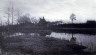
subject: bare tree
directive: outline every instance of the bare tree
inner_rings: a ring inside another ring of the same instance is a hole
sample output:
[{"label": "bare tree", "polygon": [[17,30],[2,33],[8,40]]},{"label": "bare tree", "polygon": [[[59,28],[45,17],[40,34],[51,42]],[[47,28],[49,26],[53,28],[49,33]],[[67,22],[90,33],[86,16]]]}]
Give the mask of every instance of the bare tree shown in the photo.
[{"label": "bare tree", "polygon": [[13,0],[11,2],[11,10],[12,22],[12,26],[14,23],[14,13],[15,9],[14,11],[14,5]]},{"label": "bare tree", "polygon": [[22,15],[22,13],[20,9],[18,9],[20,8],[16,9],[17,21],[17,25],[19,22],[18,21]]},{"label": "bare tree", "polygon": [[76,15],[72,13],[70,17],[70,18],[72,22],[73,25],[73,21],[76,20]]},{"label": "bare tree", "polygon": [[10,3],[9,1],[6,5],[6,7],[4,9],[4,13],[5,13],[4,17],[7,18],[7,23],[6,23],[9,27],[10,22],[10,18],[11,12],[10,13],[11,7],[10,8]]},{"label": "bare tree", "polygon": [[14,5],[12,0],[8,1],[8,3],[6,4],[5,11],[6,16],[7,14],[8,21],[7,22],[9,26],[10,22],[10,21],[12,17],[12,24],[13,26],[14,14],[15,9],[14,11]]},{"label": "bare tree", "polygon": [[8,23],[8,27],[10,23],[9,17],[10,19],[10,7],[7,7],[7,11],[6,12],[8,18],[8,22],[7,20]]}]

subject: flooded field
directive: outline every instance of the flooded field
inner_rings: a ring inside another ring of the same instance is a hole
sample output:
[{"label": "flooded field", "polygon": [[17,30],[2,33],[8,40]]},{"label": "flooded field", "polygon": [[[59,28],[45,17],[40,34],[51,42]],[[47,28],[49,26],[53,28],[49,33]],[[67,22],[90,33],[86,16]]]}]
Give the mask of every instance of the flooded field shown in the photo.
[{"label": "flooded field", "polygon": [[[75,55],[75,54],[79,55],[83,54],[87,54],[94,55],[92,54],[96,52],[96,45],[95,41],[96,39],[96,35],[92,35],[80,34],[64,33],[60,33],[52,32],[50,34],[40,33],[23,33],[19,32],[17,33],[2,33],[1,36],[2,36],[1,39],[2,39],[0,45],[1,43],[0,48],[1,48],[0,50],[0,54],[3,55],[64,55],[62,54],[69,55]],[[72,43],[71,40],[73,35],[74,38],[76,38],[76,43]],[[79,45],[80,48],[78,48]],[[72,46],[71,48],[70,46],[71,46]],[[76,46],[75,48],[74,45],[75,46]],[[72,48],[72,47],[74,47],[74,48]],[[83,47],[84,46],[86,47]]]}]

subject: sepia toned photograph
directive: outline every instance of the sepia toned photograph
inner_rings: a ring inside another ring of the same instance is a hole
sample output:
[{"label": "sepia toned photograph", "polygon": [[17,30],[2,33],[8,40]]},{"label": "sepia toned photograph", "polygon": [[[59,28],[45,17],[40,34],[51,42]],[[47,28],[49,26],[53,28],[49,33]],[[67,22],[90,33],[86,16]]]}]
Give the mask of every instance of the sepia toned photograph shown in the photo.
[{"label": "sepia toned photograph", "polygon": [[0,0],[0,55],[96,55],[96,0]]}]

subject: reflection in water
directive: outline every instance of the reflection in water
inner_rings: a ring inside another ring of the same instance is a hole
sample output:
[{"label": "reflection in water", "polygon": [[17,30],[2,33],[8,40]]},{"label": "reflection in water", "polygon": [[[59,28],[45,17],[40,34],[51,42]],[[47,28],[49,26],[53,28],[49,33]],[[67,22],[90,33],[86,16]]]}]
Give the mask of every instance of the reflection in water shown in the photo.
[{"label": "reflection in water", "polygon": [[[74,34],[74,36],[76,39],[76,43],[82,45],[87,46],[89,51],[95,51],[96,53],[96,35],[91,35],[79,34]],[[48,36],[52,37],[62,39],[70,40],[72,38],[72,34],[70,33],[71,34],[67,33],[60,33],[52,32],[51,35]]]},{"label": "reflection in water", "polygon": [[72,34],[72,38],[69,40],[74,44],[76,44],[76,39],[73,35],[73,32]]}]

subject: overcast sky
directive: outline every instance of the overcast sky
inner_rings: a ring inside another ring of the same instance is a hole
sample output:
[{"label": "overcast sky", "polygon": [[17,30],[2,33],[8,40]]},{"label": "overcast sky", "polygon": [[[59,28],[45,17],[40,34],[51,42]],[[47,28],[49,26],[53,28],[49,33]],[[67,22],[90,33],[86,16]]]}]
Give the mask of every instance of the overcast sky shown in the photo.
[{"label": "overcast sky", "polygon": [[[54,21],[61,20],[65,22],[70,22],[70,18],[69,18],[72,13],[74,13],[76,16],[77,20],[74,22],[84,22],[88,20],[96,20],[96,0],[14,0],[14,6],[19,7],[22,11],[24,13],[30,13],[31,18],[32,16],[35,17],[43,17],[44,16],[46,20],[50,21]],[[7,4],[9,0],[0,0],[0,16],[3,17],[4,16],[4,12],[2,11],[4,11],[4,7],[6,7],[6,3]],[[5,20],[7,19],[3,18],[1,19]]]}]

